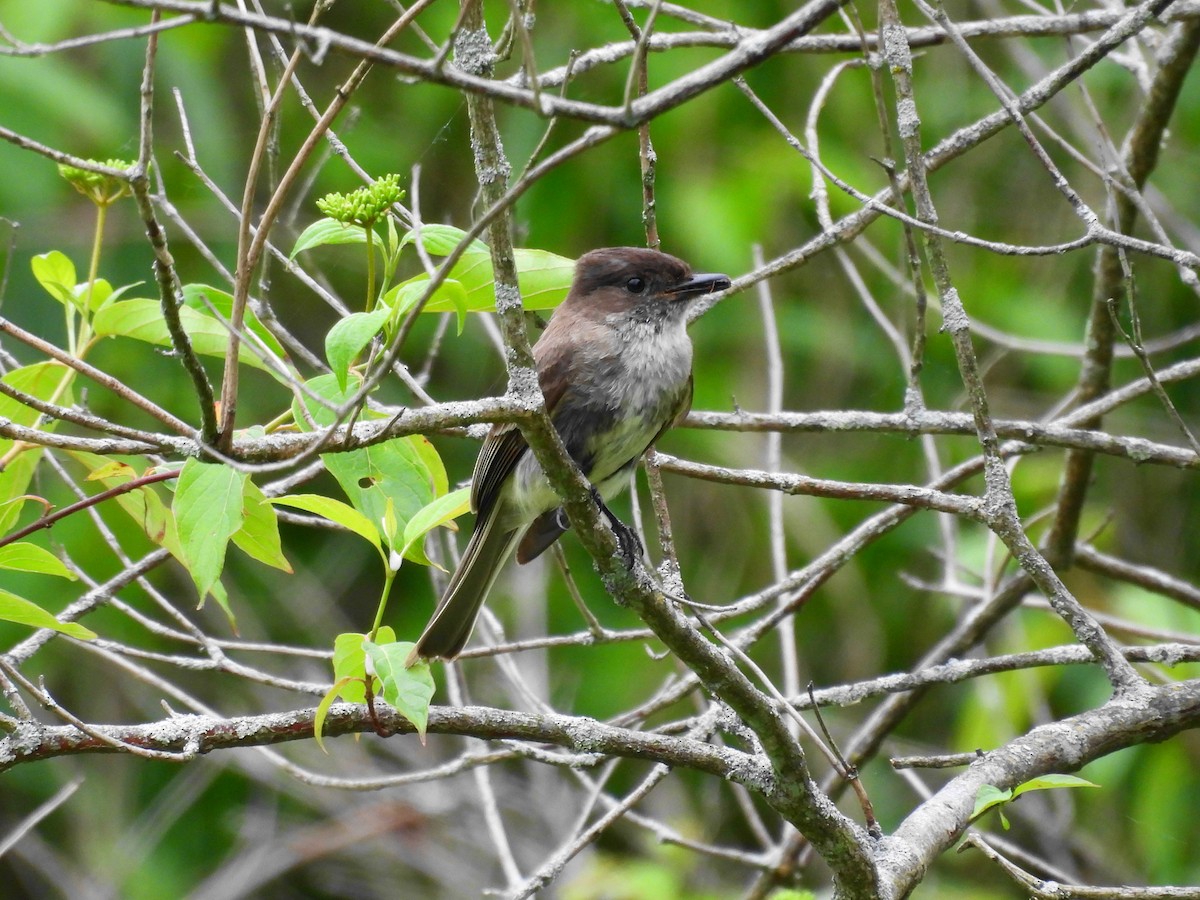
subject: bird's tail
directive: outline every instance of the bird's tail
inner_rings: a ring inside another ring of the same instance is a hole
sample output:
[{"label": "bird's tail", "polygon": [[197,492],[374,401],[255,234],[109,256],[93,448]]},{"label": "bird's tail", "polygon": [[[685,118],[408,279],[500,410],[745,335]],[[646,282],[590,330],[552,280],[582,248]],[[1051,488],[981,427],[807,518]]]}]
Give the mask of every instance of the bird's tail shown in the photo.
[{"label": "bird's tail", "polygon": [[497,516],[493,514],[478,522],[448,587],[432,617],[408,658],[409,664],[418,658],[437,658],[452,659],[460,653],[469,638],[480,610],[503,565],[519,540],[523,529],[505,531],[496,524]]}]

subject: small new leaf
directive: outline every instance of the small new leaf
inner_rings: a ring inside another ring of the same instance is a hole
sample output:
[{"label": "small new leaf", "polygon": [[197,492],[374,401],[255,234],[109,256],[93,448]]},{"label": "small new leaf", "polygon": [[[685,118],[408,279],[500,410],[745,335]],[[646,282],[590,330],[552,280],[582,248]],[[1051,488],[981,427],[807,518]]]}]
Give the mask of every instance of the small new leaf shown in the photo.
[{"label": "small new leaf", "polygon": [[974,808],[971,815],[972,821],[991,808],[1008,802],[1013,796],[1012,790],[1002,790],[990,784],[984,784],[978,789]]},{"label": "small new leaf", "polygon": [[1007,831],[1010,826],[1009,822],[1003,811],[1003,805],[1013,801],[1022,794],[1032,791],[1062,788],[1095,787],[1100,786],[1081,778],[1070,775],[1051,773],[1030,780],[1012,789],[1002,790],[990,784],[982,785],[977,792],[975,804],[971,817],[972,822],[991,808],[996,807],[1003,827]]},{"label": "small new leaf", "polygon": [[[321,749],[325,750],[322,740],[323,724],[329,709],[338,698],[350,703],[364,703],[366,699],[366,656],[364,648],[368,636],[360,633],[344,633],[336,636],[333,654],[334,684],[319,703],[314,719],[314,735]],[[378,631],[377,638],[389,644],[395,640],[394,630],[384,625]]]},{"label": "small new leaf", "polygon": [[350,676],[345,676],[335,682],[319,703],[316,709],[314,717],[314,737],[319,748],[324,752],[328,754],[323,742],[323,726],[329,710],[333,704],[344,691],[347,686],[356,682],[361,685],[361,681]]},{"label": "small new leaf", "polygon": [[51,296],[65,305],[79,307],[81,300],[76,290],[76,269],[70,259],[64,254],[58,251],[52,251],[35,256],[31,260],[31,268],[36,280]]},{"label": "small new leaf", "polygon": [[1099,787],[1099,785],[1073,775],[1050,773],[1030,780],[1013,789],[1012,796],[1014,800],[1023,793],[1038,790],[1056,789],[1060,788]]},{"label": "small new leaf", "polygon": [[435,689],[428,663],[422,660],[407,668],[404,662],[415,644],[411,642],[375,643],[364,640],[363,647],[370,659],[376,675],[382,684],[381,696],[416,727],[420,740],[424,745],[428,719],[429,706]]}]

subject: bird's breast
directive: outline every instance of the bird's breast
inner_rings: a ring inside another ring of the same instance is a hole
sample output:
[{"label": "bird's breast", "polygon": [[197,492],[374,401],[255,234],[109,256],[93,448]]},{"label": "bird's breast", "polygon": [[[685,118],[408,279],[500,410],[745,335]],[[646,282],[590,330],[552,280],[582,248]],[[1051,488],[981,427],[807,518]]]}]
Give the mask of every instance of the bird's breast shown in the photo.
[{"label": "bird's breast", "polygon": [[620,351],[606,390],[611,415],[609,428],[593,436],[589,449],[593,457],[590,475],[594,483],[599,483],[640,456],[659,431],[676,417],[687,400],[691,374],[692,348],[682,323],[651,323],[636,323],[622,330]]}]

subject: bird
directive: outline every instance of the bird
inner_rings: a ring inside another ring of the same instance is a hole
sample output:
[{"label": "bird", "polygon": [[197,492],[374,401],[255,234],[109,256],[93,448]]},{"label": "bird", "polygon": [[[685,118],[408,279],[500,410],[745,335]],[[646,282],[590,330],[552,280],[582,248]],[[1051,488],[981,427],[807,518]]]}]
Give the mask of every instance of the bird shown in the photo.
[{"label": "bird", "polygon": [[[696,297],[730,288],[731,280],[724,274],[694,274],[688,263],[665,253],[633,246],[592,250],[577,259],[571,288],[532,349],[546,410],[567,451],[593,487],[593,495],[615,530],[627,559],[636,536],[605,505],[627,485],[629,476],[651,444],[689,412],[693,393],[692,346],[687,331],[687,310]],[[527,563],[549,548],[569,527],[560,501],[515,423],[496,423],[485,438],[472,474],[470,501],[477,518],[469,542],[432,617],[407,659],[455,659],[466,645],[483,604],[503,565],[515,550],[518,563]]]}]

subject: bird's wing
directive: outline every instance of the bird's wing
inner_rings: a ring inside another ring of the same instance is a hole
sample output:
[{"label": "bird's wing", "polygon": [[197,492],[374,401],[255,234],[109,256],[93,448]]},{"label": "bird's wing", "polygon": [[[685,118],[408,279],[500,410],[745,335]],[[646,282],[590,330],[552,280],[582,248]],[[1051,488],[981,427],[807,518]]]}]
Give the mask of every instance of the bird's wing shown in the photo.
[{"label": "bird's wing", "polygon": [[490,510],[505,480],[512,471],[527,445],[518,427],[510,423],[498,424],[492,427],[482,446],[473,471],[471,490],[471,506],[473,511],[480,513]]},{"label": "bird's wing", "polygon": [[[502,487],[528,446],[518,427],[511,423],[498,423],[492,427],[481,448],[472,476],[471,507],[477,513],[489,510],[495,502]],[[539,379],[548,412],[553,416],[554,410],[564,394],[569,381],[565,370],[571,359],[570,347],[560,345],[560,351],[551,355],[539,351],[544,342],[540,342],[534,349],[537,362]]]}]

